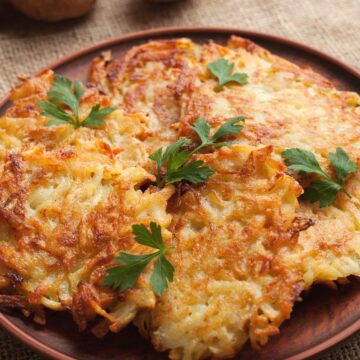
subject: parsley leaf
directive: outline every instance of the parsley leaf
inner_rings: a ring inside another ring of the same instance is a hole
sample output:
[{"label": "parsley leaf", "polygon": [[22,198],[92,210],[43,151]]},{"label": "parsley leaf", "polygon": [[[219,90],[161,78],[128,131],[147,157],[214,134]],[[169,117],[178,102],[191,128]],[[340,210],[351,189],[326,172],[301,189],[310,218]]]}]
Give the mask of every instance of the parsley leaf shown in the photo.
[{"label": "parsley leaf", "polygon": [[152,221],[150,224],[150,232],[144,224],[136,224],[132,226],[132,231],[135,237],[135,240],[139,243],[143,245],[157,249],[163,250],[165,247],[163,243],[161,232],[161,227]]},{"label": "parsley leaf", "polygon": [[207,65],[208,70],[218,79],[218,84],[215,90],[217,91],[221,91],[224,85],[231,82],[235,82],[241,85],[245,85],[248,79],[248,75],[245,73],[235,73],[231,75],[234,65],[233,63],[229,63],[227,59],[221,58]]},{"label": "parsley leaf", "polygon": [[321,176],[328,177],[328,176],[321,168],[313,153],[309,151],[303,149],[297,148],[292,148],[284,151],[282,155],[290,169],[296,171],[307,173],[313,173],[317,174]]},{"label": "parsley leaf", "polygon": [[183,148],[189,144],[191,140],[187,139],[180,139],[170,145],[166,148],[164,153],[163,153],[161,148],[159,149],[149,156],[151,160],[155,160],[160,167],[167,161],[170,159],[174,158],[181,148]]},{"label": "parsley leaf", "polygon": [[54,83],[53,81],[52,87],[48,94],[50,102],[54,103],[58,103],[67,105],[74,113],[77,118],[78,116],[78,109],[79,101],[78,97],[82,90],[82,88],[79,94],[79,90],[81,87],[78,81],[76,86],[77,90],[77,97],[73,93],[72,86],[72,82],[68,79],[60,76],[56,76]]},{"label": "parsley leaf", "polygon": [[168,281],[172,283],[173,279],[174,268],[172,265],[167,259],[164,254],[160,254],[155,264],[154,270],[150,278],[150,282],[156,294],[160,295],[164,292],[168,285]]},{"label": "parsley leaf", "polygon": [[197,133],[200,138],[202,144],[206,144],[209,142],[208,135],[210,131],[211,128],[203,118],[200,118],[196,120],[193,127],[192,127],[196,133]]},{"label": "parsley leaf", "polygon": [[214,174],[214,170],[209,167],[203,166],[202,167],[203,161],[199,160],[194,160],[196,161],[192,161],[180,169],[176,169],[175,171],[168,171],[165,177],[166,182],[171,183],[181,182],[179,181],[185,180],[191,183],[196,184],[200,183],[204,181],[209,177]]},{"label": "parsley leaf", "polygon": [[160,148],[156,150],[156,151],[149,155],[149,157],[150,159],[155,161],[158,167],[161,167],[163,163],[163,154],[162,148]]},{"label": "parsley leaf", "polygon": [[245,118],[242,116],[238,116],[230,119],[219,128],[214,135],[210,138],[208,137],[211,127],[207,124],[203,118],[199,118],[194,124],[193,128],[200,138],[201,142],[201,145],[197,147],[195,152],[199,151],[202,148],[208,146],[213,146],[217,147],[226,146],[230,145],[230,143],[222,142],[217,142],[218,139],[224,136],[232,134],[237,134],[243,129],[243,125],[235,125],[236,123],[245,121]]},{"label": "parsley leaf", "polygon": [[110,286],[114,289],[118,289],[122,292],[126,290],[135,286],[137,280],[145,268],[158,254],[157,252],[151,254],[145,255],[139,255],[129,254],[122,252],[113,260],[122,265],[107,269],[107,274],[103,282],[103,285]]},{"label": "parsley leaf", "polygon": [[90,126],[95,127],[96,127],[106,123],[105,122],[102,118],[108,115],[114,111],[116,109],[114,109],[110,107],[105,107],[101,109],[100,108],[100,104],[95,104],[97,105],[93,106],[90,112],[86,118],[81,124],[81,126],[90,127]]},{"label": "parsley leaf", "polygon": [[302,197],[307,200],[314,202],[319,201],[320,207],[324,207],[330,205],[334,201],[336,197],[338,192],[340,191],[342,187],[334,181],[326,179],[318,180],[311,183],[310,187],[306,188]]},{"label": "parsley leaf", "polygon": [[157,149],[156,151],[149,155],[150,159],[155,161],[157,165],[157,187],[163,187],[165,183],[165,178],[166,177],[162,178],[161,173],[161,168],[167,161],[168,165],[168,170],[170,173],[174,173],[188,160],[190,156],[190,152],[181,150],[190,143],[190,139],[180,139],[175,142],[167,147],[164,152],[162,148]]},{"label": "parsley leaf", "polygon": [[[100,104],[94,105],[85,120],[81,122],[79,118],[79,104],[84,92],[84,90],[79,81],[75,80],[73,84],[69,79],[57,75],[48,94],[49,101],[38,101],[39,107],[44,111],[40,114],[51,119],[46,125],[47,126],[59,125],[68,123],[77,128],[81,126],[90,127],[96,127],[105,123],[102,118],[116,110],[108,106],[100,109]],[[70,108],[73,114],[70,114],[63,109],[59,104],[64,105]]]},{"label": "parsley leaf", "polygon": [[42,101],[38,101],[39,107],[45,112],[41,114],[46,113],[46,117],[47,116],[52,119],[52,120],[47,123],[46,126],[56,125],[65,123],[69,123],[73,125],[75,124],[71,116],[67,113],[61,108],[60,107],[49,102]]},{"label": "parsley leaf", "polygon": [[356,169],[356,164],[352,161],[350,160],[348,155],[342,148],[338,147],[336,150],[336,154],[332,153],[329,153],[329,158],[333,166],[336,173],[336,175],[340,183],[342,184],[346,177],[350,174],[356,172],[357,168]]},{"label": "parsley leaf", "polygon": [[283,151],[282,156],[290,169],[307,174],[316,174],[322,177],[323,179],[313,181],[303,194],[303,198],[312,202],[319,201],[321,208],[330,205],[335,199],[339,191],[343,191],[348,197],[351,197],[344,187],[343,183],[347,176],[357,170],[355,163],[350,160],[348,154],[341,148],[337,148],[335,153],[329,153],[329,159],[334,168],[338,181],[333,180],[329,175],[322,170],[313,153],[304,149],[294,148]]},{"label": "parsley leaf", "polygon": [[79,81],[75,80],[74,83],[74,94],[78,102],[80,102],[81,99],[84,93],[84,90],[81,85]]},{"label": "parsley leaf", "polygon": [[132,231],[137,242],[141,244],[159,250],[150,254],[142,255],[129,254],[122,252],[113,260],[121,265],[107,269],[107,274],[104,279],[103,285],[110,286],[114,289],[118,289],[124,291],[135,286],[137,280],[146,267],[153,259],[157,258],[153,272],[150,278],[150,283],[154,291],[157,295],[161,295],[167,287],[169,282],[173,281],[174,268],[164,255],[173,248],[164,246],[161,231],[161,227],[155,223],[150,222],[150,232],[144,224],[136,224],[132,226]]},{"label": "parsley leaf", "polygon": [[[180,139],[166,148],[164,152],[161,148],[157,150],[148,157],[157,163],[157,186],[161,188],[167,183],[173,183],[185,180],[195,184],[204,180],[214,172],[210,168],[201,166],[203,162],[201,161],[190,162],[189,164],[185,165],[193,153],[182,149],[191,142],[189,139]],[[162,167],[166,162],[167,166],[165,176],[162,176],[161,171]],[[192,173],[196,171],[196,175]]]},{"label": "parsley leaf", "polygon": [[[243,122],[245,117],[239,116],[230,119],[219,128],[213,136],[209,138],[210,126],[203,118],[199,118],[194,124],[193,128],[201,140],[201,144],[191,152],[183,149],[190,144],[190,139],[181,139],[168,146],[164,152],[161,148],[152,153],[149,158],[155,161],[157,165],[157,186],[162,187],[167,183],[176,183],[184,180],[194,184],[197,184],[204,181],[215,172],[210,167],[202,166],[204,161],[198,160],[188,162],[192,155],[199,152],[199,150],[205,147],[212,146],[218,147],[223,146],[229,146],[230,143],[217,141],[222,137],[231,134],[239,133],[243,129],[243,125],[235,125],[239,122]],[[166,164],[167,166],[165,174],[162,177],[162,167]]]},{"label": "parsley leaf", "polygon": [[236,123],[245,121],[245,118],[242,116],[238,116],[230,119],[220,127],[212,137],[212,141],[216,141],[221,137],[232,134],[238,134],[244,127],[245,126],[239,125],[235,125]]}]

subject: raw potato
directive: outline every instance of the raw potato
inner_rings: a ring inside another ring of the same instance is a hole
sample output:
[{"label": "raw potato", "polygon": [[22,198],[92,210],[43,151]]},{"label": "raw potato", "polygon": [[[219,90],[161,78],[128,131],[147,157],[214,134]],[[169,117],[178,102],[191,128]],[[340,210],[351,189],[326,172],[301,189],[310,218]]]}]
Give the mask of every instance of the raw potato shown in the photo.
[{"label": "raw potato", "polygon": [[26,15],[35,19],[50,22],[55,22],[60,21],[66,19],[78,17],[83,15],[87,13],[93,6],[96,0],[10,0],[10,3],[17,9]]}]

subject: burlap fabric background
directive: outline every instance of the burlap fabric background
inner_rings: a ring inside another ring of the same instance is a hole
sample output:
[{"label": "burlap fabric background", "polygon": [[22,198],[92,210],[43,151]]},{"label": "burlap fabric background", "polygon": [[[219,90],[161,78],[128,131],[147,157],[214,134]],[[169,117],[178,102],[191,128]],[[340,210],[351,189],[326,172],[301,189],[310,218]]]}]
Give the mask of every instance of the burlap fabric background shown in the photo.
[{"label": "burlap fabric background", "polygon": [[[0,8],[0,96],[4,95],[12,85],[16,83],[17,74],[22,73],[29,74],[67,54],[106,39],[127,33],[156,27],[182,25],[206,25],[238,27],[275,34],[297,40],[327,52],[351,65],[360,68],[360,0],[304,0],[300,1],[284,0],[185,0],[170,4],[155,5],[145,0],[98,0],[96,7],[91,14],[81,19],[69,21],[58,24],[43,24],[28,19],[17,13],[7,5]],[[29,360],[41,359],[40,357],[0,330],[0,359]],[[322,356],[320,360],[347,360],[360,359],[360,334],[351,338],[341,345]]]}]

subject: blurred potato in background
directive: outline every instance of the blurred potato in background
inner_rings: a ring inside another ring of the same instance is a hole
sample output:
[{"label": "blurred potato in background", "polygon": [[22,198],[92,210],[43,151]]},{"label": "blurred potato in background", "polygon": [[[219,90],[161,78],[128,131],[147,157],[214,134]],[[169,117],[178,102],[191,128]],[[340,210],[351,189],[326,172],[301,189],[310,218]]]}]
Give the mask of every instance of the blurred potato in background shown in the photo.
[{"label": "blurred potato in background", "polygon": [[10,0],[10,2],[13,6],[24,14],[32,18],[43,21],[50,22],[55,22],[71,18],[75,18],[85,14],[91,10],[96,0]]}]

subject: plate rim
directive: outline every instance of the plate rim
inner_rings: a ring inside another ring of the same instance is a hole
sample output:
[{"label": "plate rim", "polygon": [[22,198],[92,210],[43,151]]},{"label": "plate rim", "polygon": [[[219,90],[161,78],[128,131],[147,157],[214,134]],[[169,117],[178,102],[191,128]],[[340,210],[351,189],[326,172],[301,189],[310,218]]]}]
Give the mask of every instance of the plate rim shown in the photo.
[{"label": "plate rim", "polygon": [[[33,73],[29,76],[35,76],[48,69],[53,69],[72,61],[77,58],[104,48],[131,41],[146,38],[148,39],[154,36],[171,35],[175,36],[180,33],[206,33],[210,32],[222,34],[237,34],[246,38],[264,39],[273,42],[299,49],[302,51],[315,56],[332,64],[360,80],[360,70],[324,52],[313,47],[285,37],[265,33],[241,28],[213,26],[175,26],[173,27],[161,27],[153,29],[135,32],[131,32],[124,35],[114,37],[86,47],[66,55]],[[20,328],[0,311],[0,326],[16,338],[37,352],[51,359],[58,360],[77,360],[53,348],[49,345],[34,338],[25,331]],[[301,360],[321,353],[339,343],[360,329],[360,317],[349,326],[341,330],[336,334],[313,346],[299,353],[286,358],[285,360]],[[4,106],[10,99],[10,91],[0,99],[0,108]]]}]

